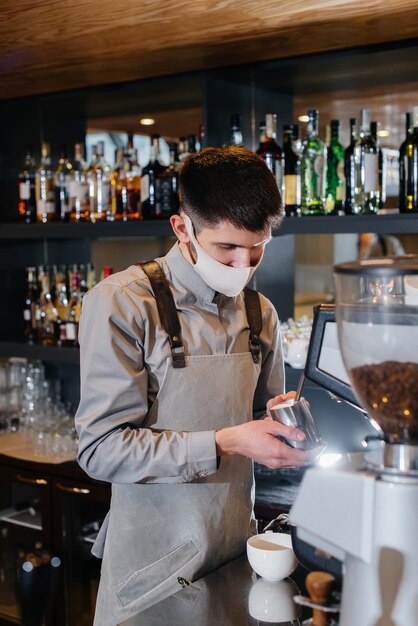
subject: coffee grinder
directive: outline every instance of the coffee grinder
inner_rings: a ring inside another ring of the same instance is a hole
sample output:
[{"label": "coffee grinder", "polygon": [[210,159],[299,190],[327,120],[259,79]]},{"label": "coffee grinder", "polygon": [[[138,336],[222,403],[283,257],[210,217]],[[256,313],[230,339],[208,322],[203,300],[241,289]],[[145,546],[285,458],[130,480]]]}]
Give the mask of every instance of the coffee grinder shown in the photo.
[{"label": "coffee grinder", "polygon": [[336,314],[339,345],[345,368],[358,402],[381,429],[383,438],[363,453],[346,454],[337,465],[328,468],[314,467],[306,472],[290,514],[290,520],[297,528],[298,537],[343,562],[343,581],[340,626],[418,626],[418,256],[373,259],[338,265],[334,268],[336,292]]}]

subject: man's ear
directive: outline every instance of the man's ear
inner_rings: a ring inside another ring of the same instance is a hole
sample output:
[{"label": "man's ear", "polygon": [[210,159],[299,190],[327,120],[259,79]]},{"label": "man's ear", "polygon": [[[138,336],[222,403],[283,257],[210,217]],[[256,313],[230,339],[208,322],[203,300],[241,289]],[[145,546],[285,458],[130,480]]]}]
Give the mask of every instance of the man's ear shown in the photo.
[{"label": "man's ear", "polygon": [[174,232],[180,242],[186,244],[190,243],[190,238],[187,232],[182,213],[178,214],[170,216],[170,222]]}]

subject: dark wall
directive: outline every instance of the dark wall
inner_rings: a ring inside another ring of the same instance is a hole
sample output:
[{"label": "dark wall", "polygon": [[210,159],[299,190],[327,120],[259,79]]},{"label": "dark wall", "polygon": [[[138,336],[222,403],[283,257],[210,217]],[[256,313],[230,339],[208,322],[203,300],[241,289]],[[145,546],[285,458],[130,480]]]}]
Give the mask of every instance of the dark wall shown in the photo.
[{"label": "dark wall", "polygon": [[[204,113],[207,145],[221,145],[229,142],[230,115],[241,114],[244,142],[252,150],[258,146],[258,124],[267,112],[277,112],[279,120],[279,129],[292,118],[292,97],[255,85],[253,68],[238,69],[149,80],[117,86],[110,86],[11,100],[0,101],[0,116],[3,121],[0,148],[0,279],[5,306],[0,307],[0,340],[21,341],[23,337],[22,311],[25,294],[25,268],[32,265],[85,263],[91,260],[91,240],[79,238],[57,240],[44,238],[23,240],[1,240],[1,224],[18,220],[18,194],[17,175],[23,164],[25,147],[32,144],[35,160],[39,163],[41,142],[46,141],[51,144],[52,168],[56,164],[62,147],[66,144],[71,161],[74,143],[85,141],[88,122],[95,119],[143,113],[154,110],[167,111],[201,107]],[[255,277],[254,286],[268,297],[276,307],[282,320],[293,315],[294,265],[294,237],[287,236],[273,239],[266,249],[265,258]],[[66,396],[73,399],[78,393],[78,369],[74,366],[65,366]]]}]

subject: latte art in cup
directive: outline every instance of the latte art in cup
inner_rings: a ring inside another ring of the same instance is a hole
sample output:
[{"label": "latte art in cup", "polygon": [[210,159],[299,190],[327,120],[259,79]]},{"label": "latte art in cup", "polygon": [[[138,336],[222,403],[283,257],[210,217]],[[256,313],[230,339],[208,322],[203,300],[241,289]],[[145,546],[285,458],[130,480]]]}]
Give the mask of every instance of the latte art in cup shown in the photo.
[{"label": "latte art in cup", "polygon": [[264,550],[289,550],[290,548],[282,545],[276,544],[264,539],[257,536],[251,541],[251,545],[256,548]]},{"label": "latte art in cup", "polygon": [[271,407],[271,410],[275,410],[289,407],[293,406],[295,402],[294,400],[289,400],[280,404],[274,405],[276,406]]}]

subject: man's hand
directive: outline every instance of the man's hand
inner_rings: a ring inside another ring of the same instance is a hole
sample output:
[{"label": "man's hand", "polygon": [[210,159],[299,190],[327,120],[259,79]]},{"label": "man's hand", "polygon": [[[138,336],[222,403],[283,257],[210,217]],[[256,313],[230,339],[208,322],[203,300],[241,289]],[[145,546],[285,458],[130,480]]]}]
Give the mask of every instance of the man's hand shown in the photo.
[{"label": "man's hand", "polygon": [[[289,427],[267,418],[268,419],[252,421],[239,425],[219,430],[215,434],[216,441],[217,455],[233,455],[238,454],[258,462],[272,469],[277,469],[283,467],[293,467],[307,464],[313,461],[323,449],[314,448],[313,450],[304,451],[291,448],[276,437],[282,436],[289,440],[302,441],[306,435],[297,429]],[[285,396],[277,396],[274,400]]]}]

